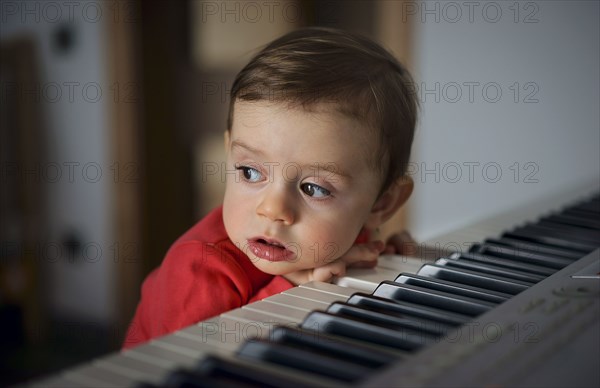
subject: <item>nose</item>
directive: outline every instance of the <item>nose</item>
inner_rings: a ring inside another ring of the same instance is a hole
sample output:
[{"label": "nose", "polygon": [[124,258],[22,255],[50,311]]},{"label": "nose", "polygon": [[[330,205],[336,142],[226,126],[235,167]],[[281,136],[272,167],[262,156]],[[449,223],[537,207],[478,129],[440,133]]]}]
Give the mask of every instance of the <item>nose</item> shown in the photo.
[{"label": "nose", "polygon": [[266,188],[264,194],[259,203],[256,210],[258,215],[265,217],[274,222],[280,222],[286,225],[291,225],[295,219],[293,204],[293,197],[292,193],[289,193],[285,187],[280,187],[273,185],[274,187]]}]

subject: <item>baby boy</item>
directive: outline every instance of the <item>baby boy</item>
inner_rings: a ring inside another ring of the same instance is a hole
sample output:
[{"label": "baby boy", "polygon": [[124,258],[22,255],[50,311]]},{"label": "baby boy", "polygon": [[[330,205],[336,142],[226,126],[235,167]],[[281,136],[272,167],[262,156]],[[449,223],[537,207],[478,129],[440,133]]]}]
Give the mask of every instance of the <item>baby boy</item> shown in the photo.
[{"label": "baby boy", "polygon": [[226,189],[222,207],[215,209],[177,240],[169,250],[162,264],[148,276],[142,287],[142,296],[123,347],[129,347],[309,281],[330,281],[351,266],[374,266],[380,252],[394,252],[400,237],[394,236],[387,244],[373,238],[374,231],[394,214],[412,193],[412,180],[405,175],[417,116],[417,102],[411,88],[412,78],[392,55],[371,40],[345,31],[323,28],[303,28],[290,33],[272,42],[256,55],[237,76],[231,90],[228,123],[225,133],[226,163]]}]

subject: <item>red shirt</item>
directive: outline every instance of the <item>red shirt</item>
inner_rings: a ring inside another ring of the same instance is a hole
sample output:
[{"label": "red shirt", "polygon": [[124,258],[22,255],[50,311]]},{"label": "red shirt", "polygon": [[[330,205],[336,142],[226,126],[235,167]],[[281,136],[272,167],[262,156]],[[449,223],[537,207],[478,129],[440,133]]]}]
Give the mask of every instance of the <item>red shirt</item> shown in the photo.
[{"label": "red shirt", "polygon": [[245,254],[232,243],[225,230],[222,217],[222,208],[220,207],[211,212],[176,241],[169,250],[161,266],[148,275],[142,286],[141,299],[124,341],[123,348],[129,348],[156,337],[161,336],[249,303],[279,293],[294,286],[284,278],[264,273],[256,268]]}]

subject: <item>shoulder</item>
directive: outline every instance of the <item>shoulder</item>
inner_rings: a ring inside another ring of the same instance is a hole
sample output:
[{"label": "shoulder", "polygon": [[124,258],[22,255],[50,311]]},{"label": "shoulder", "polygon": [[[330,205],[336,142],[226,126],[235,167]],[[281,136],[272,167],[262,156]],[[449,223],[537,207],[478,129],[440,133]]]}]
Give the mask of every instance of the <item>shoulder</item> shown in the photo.
[{"label": "shoulder", "polygon": [[200,242],[216,244],[225,241],[229,241],[229,239],[223,222],[222,205],[214,209],[182,235],[174,244],[174,246],[188,242]]},{"label": "shoulder", "polygon": [[156,277],[150,282],[164,290],[177,289],[177,293],[189,289],[191,295],[197,293],[197,289],[204,287],[205,291],[219,289],[226,289],[239,295],[241,301],[246,302],[261,288],[271,280],[274,276],[262,272],[255,267],[247,256],[229,238],[224,227],[221,207],[215,209],[181,236],[170,248],[157,272]]},{"label": "shoulder", "polygon": [[229,238],[224,227],[222,215],[222,207],[218,207],[211,212],[182,235],[169,249],[159,269],[160,277],[168,280],[170,284],[182,283],[215,282],[218,278],[223,283],[227,283],[231,289],[235,289],[245,298],[252,288],[250,274],[246,268],[247,257],[235,245]]},{"label": "shoulder", "polygon": [[172,270],[195,273],[196,277],[199,273],[215,275],[215,270],[235,279],[246,277],[240,263],[242,252],[238,250],[229,238],[224,227],[222,216],[222,207],[218,207],[184,233],[169,249],[161,267],[176,267]]}]

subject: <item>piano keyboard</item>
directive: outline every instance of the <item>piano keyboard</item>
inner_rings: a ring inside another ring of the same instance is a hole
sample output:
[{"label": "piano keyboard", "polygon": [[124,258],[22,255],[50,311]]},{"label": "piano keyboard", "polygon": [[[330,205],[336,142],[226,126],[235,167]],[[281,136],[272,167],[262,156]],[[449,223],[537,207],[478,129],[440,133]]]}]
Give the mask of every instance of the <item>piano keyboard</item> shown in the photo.
[{"label": "piano keyboard", "polygon": [[[536,385],[600,385],[599,361],[600,321],[600,199],[598,195],[491,238],[474,240],[468,231],[450,233],[445,240],[455,243],[472,242],[471,246],[434,260],[385,257],[380,267],[359,275],[351,274],[334,284],[312,282],[228,312],[132,349],[104,357],[31,384],[35,387],[125,387],[286,386],[359,386]],[[486,224],[486,236],[493,235],[509,221]],[[529,212],[517,212],[520,217]]]},{"label": "piano keyboard", "polygon": [[[386,255],[379,258],[378,267],[374,269],[350,269],[346,276],[337,280],[335,284],[360,289],[366,292],[372,292],[381,281],[393,279],[400,272],[416,273],[424,263],[433,263],[437,258],[445,256],[457,251],[467,251],[473,244],[478,243],[492,236],[498,236],[506,230],[518,225],[535,219],[542,215],[556,210],[557,205],[567,204],[598,190],[597,186],[588,187],[583,186],[518,206],[508,212],[473,223],[465,227],[459,227],[448,233],[424,240],[417,245],[418,251],[417,257],[400,257],[393,255]],[[533,250],[546,250],[544,246],[534,245]],[[519,241],[520,245],[525,248],[525,241]],[[549,253],[554,253],[551,247]]]}]

